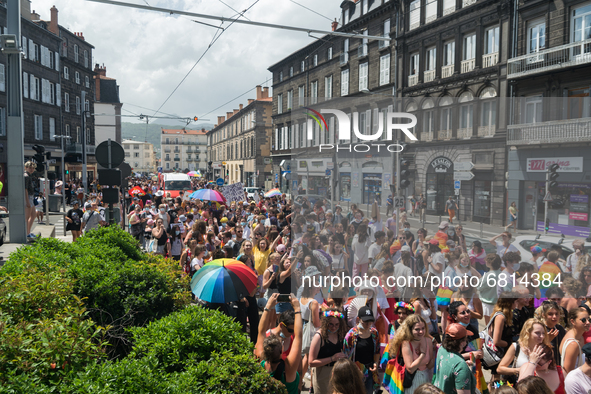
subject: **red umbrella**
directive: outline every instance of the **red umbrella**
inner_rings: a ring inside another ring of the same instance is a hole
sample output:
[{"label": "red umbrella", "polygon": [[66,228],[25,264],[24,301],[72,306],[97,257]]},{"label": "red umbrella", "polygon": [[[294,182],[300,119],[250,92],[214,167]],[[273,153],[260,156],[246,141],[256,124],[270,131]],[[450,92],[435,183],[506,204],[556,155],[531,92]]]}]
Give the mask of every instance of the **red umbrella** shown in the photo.
[{"label": "red umbrella", "polygon": [[132,196],[144,196],[145,194],[144,190],[140,187],[138,186],[136,186],[129,190],[129,194]]}]

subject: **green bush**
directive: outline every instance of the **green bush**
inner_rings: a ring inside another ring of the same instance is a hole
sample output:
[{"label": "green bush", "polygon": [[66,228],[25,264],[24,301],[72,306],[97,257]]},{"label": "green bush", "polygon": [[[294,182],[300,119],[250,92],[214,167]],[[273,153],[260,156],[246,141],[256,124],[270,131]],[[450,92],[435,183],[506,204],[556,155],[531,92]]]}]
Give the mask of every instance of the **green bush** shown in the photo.
[{"label": "green bush", "polygon": [[145,327],[136,327],[129,329],[133,336],[133,348],[129,356],[131,358],[140,358],[147,357],[157,360],[162,369],[168,372],[181,372],[188,363],[195,363],[208,360],[214,352],[218,353],[228,351],[236,355],[252,355],[254,348],[247,336],[242,333],[240,325],[232,319],[219,312],[206,309],[199,306],[191,306],[151,323]]},{"label": "green bush", "polygon": [[209,360],[196,363],[188,363],[184,372],[168,373],[164,372],[160,369],[161,365],[153,358],[132,359],[127,358],[117,362],[110,362],[89,367],[84,373],[80,373],[72,384],[60,386],[60,392],[66,394],[116,394],[139,393],[164,394],[286,394],[285,386],[270,376],[252,356],[231,354],[229,351],[219,354],[212,354]]},{"label": "green bush", "polygon": [[82,301],[72,293],[72,280],[61,276],[61,272],[40,272],[33,269],[17,276],[0,278],[0,346],[0,387],[10,387],[9,382],[22,380],[20,376],[26,376],[29,383],[54,385],[70,378],[72,374],[84,369],[89,363],[93,363],[104,357],[102,335],[104,331],[88,318]]},{"label": "green bush", "polygon": [[32,246],[20,249],[10,256],[9,260],[0,271],[0,277],[35,269],[42,272],[52,272],[60,269],[64,277],[75,279],[72,292],[84,301],[90,316],[98,325],[110,327],[106,335],[111,345],[109,352],[111,357],[119,357],[129,351],[130,345],[126,328],[134,326],[140,326],[178,310],[189,304],[191,299],[188,278],[184,276],[177,262],[154,256],[141,254],[137,246],[137,241],[126,232],[116,227],[106,227],[92,231],[71,244],[54,239],[42,239]]}]

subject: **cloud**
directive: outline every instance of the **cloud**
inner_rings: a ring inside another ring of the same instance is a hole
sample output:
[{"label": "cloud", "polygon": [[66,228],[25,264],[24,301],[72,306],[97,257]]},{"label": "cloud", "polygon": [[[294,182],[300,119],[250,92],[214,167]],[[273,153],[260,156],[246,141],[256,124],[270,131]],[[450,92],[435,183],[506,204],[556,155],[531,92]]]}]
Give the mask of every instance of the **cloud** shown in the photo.
[{"label": "cloud", "polygon": [[[207,48],[218,29],[193,22],[194,18],[78,0],[32,0],[31,9],[40,14],[42,19],[49,20],[49,9],[54,5],[59,9],[59,24],[73,32],[83,32],[86,40],[94,46],[93,62],[106,65],[108,76],[117,79],[124,108],[136,113],[153,114],[130,104],[153,109],[159,108]],[[185,117],[202,115],[271,77],[266,68],[300,48],[314,41],[306,33],[237,24],[227,22],[222,25],[226,30],[164,106],[161,111]],[[244,15],[253,21],[329,30],[331,22],[287,0],[261,0]],[[152,6],[233,18],[235,12],[217,0],[185,1],[179,0],[157,1],[146,0]],[[296,0],[300,3],[330,18],[339,18],[340,0]],[[255,95],[254,91],[206,117],[214,124],[218,115],[223,115]],[[239,12],[247,8],[256,0],[223,0]],[[220,21],[200,19],[206,23],[219,26]],[[138,0],[136,4],[147,4]]]}]

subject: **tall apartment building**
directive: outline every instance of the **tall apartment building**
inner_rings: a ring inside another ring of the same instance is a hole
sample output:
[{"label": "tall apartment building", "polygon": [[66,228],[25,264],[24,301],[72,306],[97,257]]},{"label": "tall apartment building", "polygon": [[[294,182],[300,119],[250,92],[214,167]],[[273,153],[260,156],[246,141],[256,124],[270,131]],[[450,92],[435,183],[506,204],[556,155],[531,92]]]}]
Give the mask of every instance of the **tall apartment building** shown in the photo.
[{"label": "tall apartment building", "polygon": [[157,173],[157,168],[156,157],[154,147],[152,143],[129,140],[123,140],[122,143],[125,153],[125,162],[129,164],[134,173],[139,173],[143,175],[147,175],[151,173]]},{"label": "tall apartment building", "polygon": [[239,105],[239,109],[235,109],[224,116],[218,117],[218,121],[214,128],[207,133],[209,157],[212,162],[213,178],[223,177],[229,184],[241,182],[246,186],[261,187],[266,187],[271,185],[273,181],[271,163],[269,157],[272,126],[272,99],[269,95],[267,87],[256,86],[256,99],[249,99],[247,106]]},{"label": "tall apartment building", "polygon": [[188,130],[184,128],[182,129],[162,129],[161,138],[161,163],[163,172],[186,172],[199,170],[201,173],[205,173],[207,166],[207,143],[206,130]]},{"label": "tall apartment building", "polygon": [[[24,149],[25,159],[30,159],[35,153],[31,146],[38,144],[44,145],[47,151],[52,152],[52,156],[58,158],[51,161],[48,171],[56,171],[60,174],[60,141],[54,137],[60,126],[60,58],[59,54],[61,43],[59,36],[51,33],[48,29],[47,23],[40,21],[38,14],[31,13],[28,2],[22,2],[21,37],[23,55],[22,66],[23,119],[24,123]],[[0,168],[1,172],[0,180],[4,181],[7,168],[6,138],[7,70],[7,56],[0,52]],[[6,11],[6,4],[0,4],[0,27],[3,34],[7,34]],[[2,191],[2,196],[6,196],[8,184],[4,182],[5,187]]]},{"label": "tall apartment building", "polygon": [[[294,193],[327,196],[331,194],[331,177],[334,185],[333,200],[348,201],[359,203],[372,203],[376,200],[385,206],[393,176],[393,155],[385,149],[364,154],[344,149],[320,152],[319,147],[322,143],[342,147],[346,141],[339,141],[336,135],[338,124],[333,116],[324,115],[328,128],[313,121],[306,113],[306,109],[336,108],[357,120],[362,134],[373,134],[377,130],[379,118],[393,106],[394,69],[390,66],[394,64],[394,45],[386,41],[377,41],[360,38],[350,38],[327,35],[295,52],[268,68],[273,74],[273,115],[274,127],[271,153],[274,177],[285,191],[288,187]],[[333,22],[332,29],[340,32],[357,33],[373,36],[392,35],[396,20],[396,2],[386,0],[347,2],[341,4],[341,23]],[[347,143],[359,141],[355,137]]]},{"label": "tall apartment building", "polygon": [[95,99],[94,103],[95,125],[95,144],[99,145],[100,143],[109,139],[121,143],[121,112],[122,104],[119,98],[119,87],[116,79],[105,76],[107,72],[106,67],[95,64],[94,73]]},{"label": "tall apartment building", "polygon": [[516,44],[515,49],[507,63],[507,78],[512,82],[511,101],[511,123],[508,127],[507,141],[508,149],[508,202],[515,201],[520,212],[518,219],[518,228],[544,230],[544,204],[546,172],[549,165],[556,163],[560,165],[557,189],[551,190],[552,201],[548,202],[548,217],[550,225],[550,233],[586,238],[590,235],[591,179],[591,99],[590,95],[591,77],[591,1],[558,2],[545,0],[533,1],[520,0],[518,4],[517,29],[512,37]]},{"label": "tall apartment building", "polygon": [[427,214],[445,214],[445,201],[454,194],[455,162],[473,162],[474,179],[462,181],[459,197],[459,214],[462,219],[502,225],[506,221],[505,189],[507,108],[508,82],[506,78],[507,60],[511,54],[512,9],[507,1],[487,0],[415,0],[409,3],[401,2],[400,19],[397,34],[397,97],[404,97],[402,111],[416,114],[418,121],[414,131],[419,140],[415,142],[405,139],[408,144],[407,153],[413,155],[411,170],[415,173],[406,195],[424,193],[427,200]]}]

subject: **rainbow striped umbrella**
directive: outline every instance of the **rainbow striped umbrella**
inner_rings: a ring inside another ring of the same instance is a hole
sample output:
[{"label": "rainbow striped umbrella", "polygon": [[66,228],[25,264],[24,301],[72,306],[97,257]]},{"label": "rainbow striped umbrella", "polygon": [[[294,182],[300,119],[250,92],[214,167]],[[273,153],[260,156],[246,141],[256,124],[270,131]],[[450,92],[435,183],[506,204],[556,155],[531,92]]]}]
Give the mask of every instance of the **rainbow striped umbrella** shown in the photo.
[{"label": "rainbow striped umbrella", "polygon": [[233,259],[218,259],[204,265],[193,277],[191,281],[191,291],[201,300],[212,303],[224,303],[236,301],[250,294],[257,287],[258,277],[254,271],[241,262]]},{"label": "rainbow striped umbrella", "polygon": [[198,173],[194,171],[189,171],[187,174],[188,176],[193,177],[197,177],[198,175]]},{"label": "rainbow striped umbrella", "polygon": [[265,193],[264,196],[266,198],[268,198],[276,196],[281,196],[282,194],[282,193],[278,188],[274,188]]},{"label": "rainbow striped umbrella", "polygon": [[191,199],[195,199],[225,203],[225,199],[223,195],[219,192],[215,190],[211,189],[201,189],[192,193],[189,197]]}]

